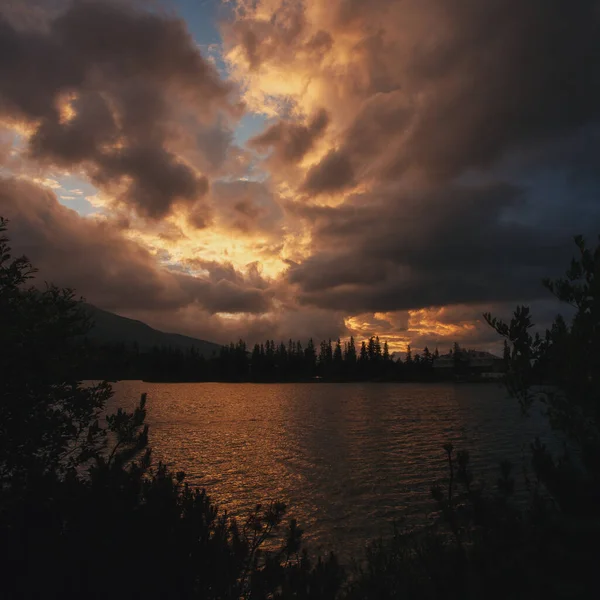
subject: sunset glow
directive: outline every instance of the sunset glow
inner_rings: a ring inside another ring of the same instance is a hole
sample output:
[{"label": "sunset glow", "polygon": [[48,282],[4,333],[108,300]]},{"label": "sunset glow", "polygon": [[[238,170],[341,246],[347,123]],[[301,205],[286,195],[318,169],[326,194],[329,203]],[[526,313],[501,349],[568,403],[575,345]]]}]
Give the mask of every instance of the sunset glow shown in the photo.
[{"label": "sunset glow", "polygon": [[[529,77],[537,58],[519,38],[535,30],[535,18],[515,1],[512,18],[499,20],[485,45],[464,33],[482,30],[495,20],[467,1],[454,15],[442,0],[361,3],[342,0],[223,0],[163,2],[152,8],[141,2],[58,2],[46,11],[34,0],[28,0],[23,11],[4,7],[2,17],[15,36],[35,36],[29,55],[16,41],[14,68],[6,66],[0,93],[0,213],[12,220],[11,235],[16,250],[29,253],[44,279],[73,287],[93,304],[167,329],[223,343],[242,337],[253,343],[267,338],[365,339],[378,334],[395,351],[449,346],[455,341],[486,349],[497,348],[498,341],[480,317],[490,307],[504,313],[517,302],[536,303],[544,294],[537,282],[550,272],[553,253],[568,253],[569,236],[599,218],[592,202],[597,173],[579,172],[581,204],[576,224],[563,218],[569,196],[557,197],[563,183],[546,183],[559,170],[568,178],[582,145],[581,128],[596,118],[592,102],[581,105],[575,96],[563,105],[554,92],[563,72]],[[570,81],[582,81],[580,98],[586,97],[584,72],[568,63],[573,43],[566,32],[554,37],[541,31],[537,48],[561,49]],[[41,60],[34,52],[49,55],[59,67],[43,77],[20,77]],[[47,250],[57,238],[68,253]],[[496,70],[505,76],[501,89],[494,83]],[[543,131],[546,146],[532,142]]]}]

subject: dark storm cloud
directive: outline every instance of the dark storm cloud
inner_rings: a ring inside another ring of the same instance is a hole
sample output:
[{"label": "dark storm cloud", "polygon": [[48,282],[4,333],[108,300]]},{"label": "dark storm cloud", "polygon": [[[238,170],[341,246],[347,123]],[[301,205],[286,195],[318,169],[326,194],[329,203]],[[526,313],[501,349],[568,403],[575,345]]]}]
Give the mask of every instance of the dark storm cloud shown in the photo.
[{"label": "dark storm cloud", "polygon": [[262,150],[273,148],[277,157],[285,163],[294,163],[302,159],[309,150],[313,147],[315,140],[323,134],[329,121],[328,113],[322,109],[313,117],[307,125],[291,122],[281,121],[271,126],[263,133],[249,140],[249,146]]},{"label": "dark storm cloud", "polygon": [[[520,224],[507,217],[507,209],[517,210],[525,204],[524,190],[508,185],[493,185],[481,187],[454,187],[417,194],[404,192],[356,196],[340,208],[315,207],[296,209],[313,224],[314,255],[288,270],[289,281],[299,286],[301,302],[325,308],[337,308],[352,312],[401,310],[429,306],[492,301],[517,301],[546,295],[540,283],[543,277],[553,275],[568,263],[573,249],[571,231],[560,227],[539,229],[534,225]],[[582,232],[590,234],[595,225],[590,223]]]},{"label": "dark storm cloud", "polygon": [[[0,116],[26,122],[36,128],[30,142],[31,154],[37,159],[67,168],[82,164],[97,185],[116,191],[141,214],[154,218],[161,218],[178,202],[193,203],[205,194],[208,186],[206,178],[200,175],[170,147],[180,106],[188,106],[209,114],[213,109],[226,108],[229,89],[219,78],[214,68],[201,57],[195,44],[180,20],[110,2],[76,2],[42,29],[17,29],[0,15]],[[65,116],[64,105],[71,98],[73,114]]]},{"label": "dark storm cloud", "polygon": [[[189,167],[177,160],[174,154],[162,148],[150,146],[120,149],[98,161],[93,179],[101,185],[110,185],[111,180],[129,176],[132,180],[122,200],[132,202],[143,210],[150,217],[158,218],[165,215],[175,200],[183,200],[192,202],[208,191],[208,181],[206,177],[196,175]],[[202,227],[209,221],[205,220],[201,225]],[[196,224],[200,226],[200,222],[196,219]]]},{"label": "dark storm cloud", "polygon": [[224,312],[261,312],[268,309],[271,297],[268,290],[259,288],[251,276],[233,281],[217,276],[197,277],[161,268],[153,255],[140,245],[124,237],[119,229],[111,223],[82,217],[60,204],[52,192],[29,183],[14,179],[0,179],[0,215],[10,219],[8,232],[15,255],[23,253],[39,268],[38,283],[45,281],[73,288],[90,302],[108,310],[149,310],[153,311],[178,310],[194,305],[209,313]]},{"label": "dark storm cloud", "polygon": [[312,167],[308,172],[302,186],[302,190],[312,194],[324,193],[336,191],[340,191],[353,185],[354,181],[354,172],[350,161],[346,153],[335,151],[330,151],[322,160],[319,164]]},{"label": "dark storm cloud", "polygon": [[[273,2],[259,1],[238,31],[253,31],[254,94],[279,88],[281,97],[305,113],[319,101],[331,118],[324,140],[330,149],[298,179],[285,178],[289,171],[282,168],[284,186],[301,180],[288,212],[299,217],[312,240],[305,259],[294,257],[286,276],[303,304],[355,314],[414,309],[433,306],[526,302],[548,296],[539,280],[561,273],[573,254],[572,236],[580,232],[594,240],[600,224],[598,158],[600,151],[600,2],[596,0],[405,0],[401,2],[349,0]],[[287,37],[277,18],[293,11],[308,16],[294,36]],[[308,41],[324,30],[328,36],[318,61],[307,52]],[[319,193],[333,195],[339,203],[335,206],[317,206]],[[229,41],[243,58],[244,39]]]},{"label": "dark storm cloud", "polygon": [[[234,52],[228,53],[251,103],[264,99],[269,110],[280,110],[281,120],[250,142],[251,149],[271,152],[263,163],[249,152],[231,159],[232,133],[208,116],[228,107],[228,88],[199,54],[180,21],[114,4],[81,2],[36,29],[0,22],[0,115],[35,128],[29,153],[42,162],[84,169],[94,182],[147,217],[163,217],[178,203],[189,207],[188,222],[260,241],[270,259],[279,253],[291,264],[285,281],[265,281],[258,268],[241,273],[230,265],[198,264],[197,276],[158,269],[152,256],[94,221],[75,227],[72,214],[51,210],[55,239],[69,239],[67,252],[60,243],[39,242],[36,256],[46,267],[66,284],[81,287],[86,296],[104,298],[107,306],[174,308],[159,315],[174,324],[184,312],[190,328],[266,335],[343,332],[343,316],[376,311],[397,311],[450,304],[468,309],[437,314],[444,323],[473,319],[488,306],[505,306],[546,296],[539,279],[562,271],[573,252],[571,236],[579,231],[593,239],[600,222],[594,191],[599,190],[600,122],[600,13],[598,0],[326,0],[255,0],[245,3],[248,17],[231,25],[227,35]],[[41,207],[30,211],[19,243],[45,238]],[[250,164],[267,168],[264,181],[242,181]],[[214,312],[252,312],[252,319],[230,319],[227,328]],[[82,242],[87,235],[94,253],[111,258],[97,264]],[[68,118],[58,109],[69,97],[74,111]],[[488,329],[472,333],[465,333],[487,344]],[[313,150],[324,158],[306,169]],[[306,206],[335,199],[337,207]],[[111,254],[100,242],[101,233],[111,244]],[[306,121],[290,121],[290,115],[309,115]],[[362,193],[344,198],[354,188]]]},{"label": "dark storm cloud", "polygon": [[[484,0],[418,0],[398,3],[376,0],[372,2],[333,2],[340,9],[330,28],[334,37],[350,28],[363,33],[355,48],[357,59],[356,71],[334,84],[362,106],[344,134],[338,151],[355,170],[356,181],[396,180],[408,171],[420,173],[429,181],[450,179],[469,168],[486,168],[513,150],[529,151],[600,119],[600,12],[598,0]],[[329,154],[311,174],[327,184],[327,190],[346,188],[350,178],[326,174],[340,169]]]},{"label": "dark storm cloud", "polygon": [[202,307],[211,314],[222,312],[229,313],[247,313],[260,314],[266,312],[270,305],[270,296],[263,290],[244,287],[226,279],[222,279],[216,282],[209,281],[196,278],[186,277],[180,281],[182,287],[199,300]]},{"label": "dark storm cloud", "polygon": [[399,161],[421,165],[430,172],[442,175],[453,174],[470,165],[486,165],[516,145],[529,142],[544,143],[546,136],[557,135],[597,119],[600,115],[600,72],[595,66],[600,58],[600,13],[598,0],[532,0],[525,2],[517,0],[456,0],[436,3],[452,32],[437,45],[416,47],[412,76],[426,87],[428,79],[436,82],[430,91],[436,95],[425,106],[409,144],[410,155]]}]

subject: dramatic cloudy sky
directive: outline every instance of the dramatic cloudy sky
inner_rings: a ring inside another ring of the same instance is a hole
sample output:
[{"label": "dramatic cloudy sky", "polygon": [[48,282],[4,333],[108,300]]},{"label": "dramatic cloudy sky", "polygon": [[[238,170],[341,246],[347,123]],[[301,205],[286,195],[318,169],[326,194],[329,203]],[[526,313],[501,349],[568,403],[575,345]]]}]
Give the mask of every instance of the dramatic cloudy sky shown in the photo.
[{"label": "dramatic cloudy sky", "polygon": [[573,234],[600,234],[600,2],[595,0],[155,0],[0,0],[0,214],[10,219],[12,246],[39,266],[39,279],[73,287],[95,305],[166,329],[217,341],[350,336],[361,339],[377,333],[399,351],[407,344],[447,347],[455,340],[472,347],[493,348],[496,338],[480,318],[483,310],[506,316],[516,303],[530,304],[543,323],[558,309],[539,283],[542,277],[560,273],[571,257]]}]

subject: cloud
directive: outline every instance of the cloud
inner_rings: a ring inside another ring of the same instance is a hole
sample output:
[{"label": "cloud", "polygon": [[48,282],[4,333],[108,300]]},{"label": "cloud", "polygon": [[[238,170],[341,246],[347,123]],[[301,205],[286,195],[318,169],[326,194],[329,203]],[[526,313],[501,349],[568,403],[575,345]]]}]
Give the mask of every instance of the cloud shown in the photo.
[{"label": "cloud", "polygon": [[[208,191],[208,179],[179,151],[184,132],[195,131],[198,138],[208,137],[221,143],[220,153],[224,154],[230,142],[227,128],[212,128],[206,124],[221,111],[232,113],[234,109],[229,99],[230,87],[220,79],[214,67],[204,60],[182,21],[121,3],[105,2],[75,2],[51,20],[46,28],[17,28],[0,16],[0,116],[24,122],[34,130],[29,141],[30,154],[35,160],[66,168],[83,167],[94,184],[111,192],[118,201],[128,204],[140,214],[155,219],[165,217],[177,203],[189,206],[198,202]],[[209,170],[211,160],[206,159],[201,166]],[[206,147],[198,151],[208,156],[212,151]]]},{"label": "cloud", "polygon": [[37,285],[45,281],[73,288],[91,303],[133,318],[140,319],[164,330],[180,332],[223,343],[242,337],[250,343],[267,339],[305,339],[309,334],[318,339],[343,335],[346,330],[341,312],[309,308],[299,308],[289,296],[287,287],[279,288],[281,283],[262,274],[259,263],[249,263],[243,271],[230,263],[198,259],[181,260],[174,268],[160,264],[160,260],[171,260],[167,252],[149,252],[148,245],[128,238],[128,225],[119,226],[109,220],[84,217],[60,204],[51,190],[23,180],[2,178],[0,182],[0,214],[10,220],[8,232],[14,255],[25,253],[39,270],[36,276]]},{"label": "cloud", "polygon": [[259,315],[248,314],[240,318],[236,316],[211,315],[192,305],[176,311],[147,311],[139,310],[125,315],[140,319],[163,331],[181,331],[187,334],[220,343],[228,343],[242,338],[249,344],[260,343],[266,340],[286,341],[290,339],[299,340],[304,345],[310,336],[319,341],[323,339],[336,339],[347,332],[341,314],[313,309],[297,311],[282,310]]},{"label": "cloud", "polygon": [[197,298],[202,307],[211,314],[220,313],[247,313],[260,314],[268,311],[270,303],[269,294],[262,289],[247,287],[225,279],[221,279],[215,282],[209,280],[179,276],[179,282],[183,289],[189,292],[192,297]]},{"label": "cloud", "polygon": [[223,343],[242,337],[252,343],[266,339],[305,339],[308,331],[316,337],[336,337],[345,331],[341,313],[314,309],[299,309],[283,295],[277,301],[277,282],[263,275],[259,263],[249,263],[243,272],[230,263],[197,259],[182,260],[177,268],[161,265],[160,260],[170,260],[170,256],[163,251],[150,252],[147,245],[128,238],[128,224],[114,223],[110,220],[82,217],[59,203],[53,191],[21,179],[0,178],[0,214],[10,220],[8,232],[14,255],[26,254],[37,268],[36,283],[51,282],[59,286],[74,287],[77,294],[94,304],[130,317],[140,319],[164,330],[180,332]]},{"label": "cloud", "polygon": [[[519,302],[539,304],[546,295],[539,279],[559,273],[572,255],[571,235],[579,232],[593,238],[600,221],[598,155],[600,144],[600,13],[598,1],[534,0],[371,0],[236,0],[232,19],[223,25],[224,56],[231,78],[222,81],[212,63],[202,58],[183,21],[132,2],[58,2],[44,18],[24,19],[21,10],[0,23],[0,117],[27,141],[27,155],[4,157],[9,168],[28,159],[19,175],[39,180],[74,170],[100,188],[94,204],[105,218],[80,220],[30,189],[33,204],[10,204],[21,221],[18,243],[31,249],[52,278],[76,287],[104,307],[122,310],[155,325],[224,341],[234,338],[367,336],[378,332],[398,347],[460,341],[490,347],[494,334],[479,316],[487,307],[509,314],[508,305]],[[234,124],[244,108],[268,119],[264,129],[239,148]],[[55,240],[53,249],[36,214],[48,214]],[[63,244],[78,249],[71,257]]]},{"label": "cloud", "polygon": [[4,129],[0,127],[0,169],[6,162],[7,164],[12,150],[13,142],[13,135],[9,131]]},{"label": "cloud", "polygon": [[504,218],[506,210],[525,205],[525,192],[515,186],[495,184],[477,187],[457,186],[415,194],[403,191],[357,195],[341,206],[297,208],[298,214],[310,222],[314,251],[309,258],[288,270],[289,281],[298,287],[299,301],[325,308],[341,309],[351,312],[406,310],[436,305],[534,299],[546,294],[540,284],[542,277],[553,275],[572,255],[571,232],[560,227],[541,229],[533,225],[520,225]]},{"label": "cloud", "polygon": [[[255,138],[284,157],[287,115],[309,115],[323,109],[330,118],[314,146],[291,169],[285,160],[265,162],[275,189],[286,199],[286,226],[304,234],[285,276],[302,306],[344,312],[349,329],[363,323],[366,329],[421,336],[373,315],[421,311],[443,306],[458,319],[454,306],[502,306],[512,302],[537,302],[547,294],[540,284],[541,277],[558,275],[573,253],[572,235],[579,232],[594,238],[599,216],[596,200],[600,185],[596,164],[600,126],[600,73],[592,66],[600,54],[600,2],[584,0],[575,6],[559,0],[525,2],[492,0],[408,0],[403,2],[335,0],[326,3],[319,0],[238,2],[237,21],[225,30],[226,55],[234,77],[243,84],[247,103],[282,115],[282,120]],[[488,343],[474,316],[473,328],[456,329],[455,334]],[[439,331],[452,332],[436,321]]]},{"label": "cloud", "polygon": [[[511,306],[496,300],[476,304],[401,311],[395,309],[401,302],[388,302],[386,289],[383,298],[370,298],[366,304],[363,291],[387,279],[378,267],[381,263],[354,263],[350,269],[339,263],[320,281],[318,277],[322,263],[311,263],[314,280],[300,283],[315,292],[304,291],[300,298],[305,302],[313,292],[319,306],[297,305],[293,288],[284,281],[263,276],[259,264],[251,263],[242,271],[229,262],[194,259],[181,260],[177,269],[161,266],[160,260],[172,260],[165,252],[152,253],[143,245],[126,237],[128,223],[120,227],[105,219],[85,218],[59,204],[52,190],[21,180],[3,178],[0,182],[0,213],[10,219],[9,232],[15,254],[25,253],[39,269],[37,282],[50,281],[59,285],[72,286],[92,303],[147,322],[163,329],[183,332],[223,343],[242,337],[252,343],[268,338],[278,339],[335,338],[353,333],[359,340],[376,332],[398,349],[410,341],[417,350],[425,345],[447,347],[453,340],[494,349],[495,335],[480,318],[484,309],[509,318]],[[545,324],[557,310],[556,302],[534,302],[534,312]],[[347,302],[340,295],[330,303],[332,290],[343,290],[351,300]],[[320,227],[331,235],[327,218],[319,213]],[[394,307],[392,312],[373,314],[373,306]],[[414,293],[422,293],[422,286],[415,286]],[[349,320],[344,316],[350,313],[358,316]],[[330,242],[333,248],[337,242],[334,235]],[[490,278],[498,273],[490,271]]]},{"label": "cloud", "polygon": [[[364,170],[380,177],[396,177],[413,169],[428,178],[449,178],[469,167],[484,168],[509,151],[523,144],[535,144],[599,118],[600,75],[593,65],[600,56],[598,1],[584,0],[568,7],[564,0],[536,0],[524,3],[517,0],[454,0],[410,0],[400,3],[377,0],[371,3],[333,0],[326,5],[318,0],[290,2],[258,2],[253,10],[247,4],[241,20],[228,31],[229,58],[242,75],[247,60],[249,94],[286,94],[305,111],[319,101],[333,117],[333,126],[342,128],[341,151],[364,163]],[[321,60],[316,61],[307,48],[316,35],[331,40],[320,49]]]},{"label": "cloud", "polygon": [[351,187],[354,183],[354,172],[351,162],[345,153],[333,150],[329,152],[318,165],[313,166],[308,172],[301,189],[311,194],[315,194],[338,191]]},{"label": "cloud", "polygon": [[82,217],[59,203],[53,192],[25,181],[13,179],[0,179],[0,214],[10,220],[9,231],[12,246],[15,254],[25,253],[39,270],[38,281],[49,281],[61,286],[73,287],[90,302],[110,310],[125,311],[176,311],[193,305],[209,314],[220,312],[262,313],[269,309],[271,297],[265,286],[257,287],[255,278],[240,277],[234,281],[221,277],[197,277],[160,266],[156,257],[147,248],[124,236],[122,230],[110,221]]},{"label": "cloud", "polygon": [[[49,21],[54,18],[70,4],[70,0],[22,0],[19,2],[12,2],[9,0],[0,3],[0,14],[13,25],[19,28],[43,28],[47,26]],[[121,0],[126,2],[131,0]]]},{"label": "cloud", "polygon": [[265,132],[249,140],[249,146],[261,150],[273,148],[278,159],[285,163],[295,163],[302,159],[313,147],[315,142],[324,132],[329,121],[329,117],[326,111],[320,109],[306,125],[299,123],[281,120],[267,128]]},{"label": "cloud", "polygon": [[267,184],[262,182],[239,180],[216,182],[211,191],[211,198],[213,203],[216,224],[241,236],[259,234],[270,237],[280,238],[283,215],[283,211],[274,194]]}]

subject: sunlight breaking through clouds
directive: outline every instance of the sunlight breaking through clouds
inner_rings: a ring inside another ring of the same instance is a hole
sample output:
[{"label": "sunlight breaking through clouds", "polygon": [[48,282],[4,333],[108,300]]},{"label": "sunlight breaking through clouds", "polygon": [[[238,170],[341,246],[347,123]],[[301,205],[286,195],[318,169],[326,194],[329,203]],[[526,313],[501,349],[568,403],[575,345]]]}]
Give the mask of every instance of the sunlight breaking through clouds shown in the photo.
[{"label": "sunlight breaking through clouds", "polygon": [[[585,0],[565,9],[560,1],[487,0],[484,12],[478,0],[462,0],[452,8],[443,0],[349,2],[344,0],[241,0],[193,6],[165,0],[159,10],[140,2],[56,2],[45,12],[39,2],[28,0],[17,9],[5,4],[0,10],[0,31],[7,40],[6,59],[0,59],[0,212],[15,222],[14,244],[42,257],[45,279],[66,279],[92,302],[175,330],[223,342],[236,338],[338,338],[380,336],[396,351],[461,343],[489,349],[493,343],[480,314],[490,306],[505,314],[517,302],[532,303],[544,295],[539,281],[570,257],[570,237],[577,232],[592,236],[600,215],[597,206],[600,76],[593,66],[600,57],[595,1]],[[74,233],[86,230],[97,255],[108,257],[102,291],[84,276],[85,237]],[[74,250],[53,261],[41,217],[49,224],[67,220],[65,235]],[[42,59],[52,65],[41,77],[32,77]],[[110,272],[136,273],[126,279],[109,277]],[[544,68],[549,54],[556,57],[552,70]],[[553,181],[551,198],[547,193],[550,173]]]}]

